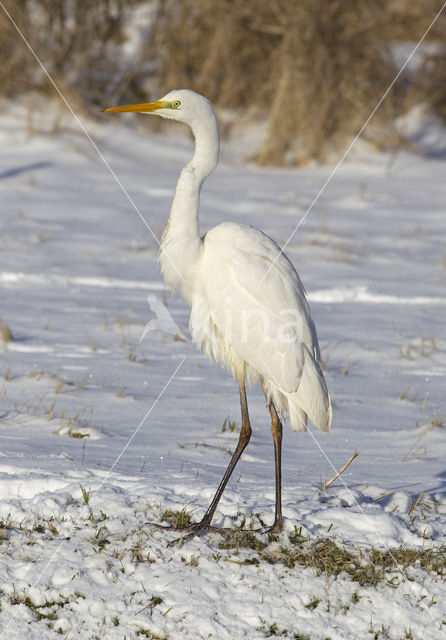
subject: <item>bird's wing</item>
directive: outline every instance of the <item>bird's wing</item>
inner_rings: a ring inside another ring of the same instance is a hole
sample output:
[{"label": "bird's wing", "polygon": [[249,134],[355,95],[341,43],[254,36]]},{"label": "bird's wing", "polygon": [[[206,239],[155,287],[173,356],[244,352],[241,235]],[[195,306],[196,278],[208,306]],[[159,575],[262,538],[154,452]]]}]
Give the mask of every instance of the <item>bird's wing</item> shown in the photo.
[{"label": "bird's wing", "polygon": [[283,391],[291,393],[298,388],[305,359],[303,349],[305,344],[312,355],[318,355],[317,337],[301,282],[291,263],[280,251],[279,247],[267,236],[256,229],[235,225],[225,243],[211,241],[206,261],[205,294],[208,302],[211,318],[227,341],[248,364]]}]

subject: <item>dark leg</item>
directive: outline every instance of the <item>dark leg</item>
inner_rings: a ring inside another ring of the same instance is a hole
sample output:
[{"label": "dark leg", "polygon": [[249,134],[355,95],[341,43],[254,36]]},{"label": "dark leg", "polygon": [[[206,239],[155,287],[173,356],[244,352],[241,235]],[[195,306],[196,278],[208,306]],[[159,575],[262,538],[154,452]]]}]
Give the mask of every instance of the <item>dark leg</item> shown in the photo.
[{"label": "dark leg", "polygon": [[262,385],[268,405],[271,417],[271,429],[274,442],[275,458],[275,470],[276,492],[275,518],[273,526],[268,530],[273,533],[281,533],[283,524],[282,519],[281,492],[281,456],[282,434],[282,424],[272,401],[268,399],[267,389],[263,380],[262,381]]},{"label": "dark leg", "polygon": [[213,499],[198,527],[204,527],[209,526],[219,501],[229,479],[241,455],[248,444],[252,431],[249,418],[246,394],[244,374],[238,378],[241,409],[242,422],[239,440],[235,451]]},{"label": "dark leg", "polygon": [[[244,372],[238,378],[240,398],[242,422],[240,434],[237,446],[229,464],[212,501],[201,521],[197,524],[183,528],[190,532],[179,539],[180,542],[192,537],[204,529],[212,529],[211,522],[216,509],[227,483],[240,457],[247,445],[250,439],[252,431],[249,418],[246,394]],[[172,528],[159,525],[154,525],[160,528],[167,529]],[[174,540],[174,541],[168,544],[175,544],[178,540]]]}]

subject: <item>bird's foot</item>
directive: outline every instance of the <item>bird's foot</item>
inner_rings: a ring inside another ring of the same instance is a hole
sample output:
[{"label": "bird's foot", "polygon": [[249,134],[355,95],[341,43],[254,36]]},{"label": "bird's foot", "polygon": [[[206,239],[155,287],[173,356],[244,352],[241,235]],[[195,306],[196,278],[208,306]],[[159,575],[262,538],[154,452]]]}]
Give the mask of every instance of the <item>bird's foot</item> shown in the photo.
[{"label": "bird's foot", "polygon": [[181,547],[186,542],[197,536],[207,533],[217,533],[228,538],[235,535],[248,533],[255,534],[269,534],[278,535],[283,531],[282,520],[276,520],[271,527],[253,528],[248,529],[215,527],[205,518],[199,522],[182,526],[178,526],[164,525],[156,523],[148,523],[153,527],[167,531],[180,532],[181,535],[168,543],[169,547],[177,545]]},{"label": "bird's foot", "polygon": [[173,546],[177,544],[181,547],[184,543],[196,536],[209,532],[227,536],[231,533],[231,529],[226,529],[213,526],[205,520],[203,520],[198,523],[188,525],[179,527],[159,524],[155,523],[151,523],[149,525],[161,530],[181,532],[180,536],[169,542],[167,546]]},{"label": "bird's foot", "polygon": [[283,530],[283,528],[282,523],[275,522],[272,526],[267,528],[262,531],[263,533],[268,534],[279,535]]}]

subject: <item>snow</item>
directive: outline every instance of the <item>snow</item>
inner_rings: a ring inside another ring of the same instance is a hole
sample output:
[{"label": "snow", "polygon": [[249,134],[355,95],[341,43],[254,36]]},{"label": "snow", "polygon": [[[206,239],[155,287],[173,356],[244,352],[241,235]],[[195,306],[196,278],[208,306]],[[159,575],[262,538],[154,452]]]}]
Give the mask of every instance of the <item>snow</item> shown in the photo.
[{"label": "snow", "polygon": [[[2,188],[0,227],[1,320],[12,330],[12,340],[2,345],[0,380],[0,638],[117,638],[263,638],[270,636],[319,639],[408,638],[445,638],[445,584],[439,575],[420,566],[395,567],[376,585],[361,585],[344,572],[336,576],[308,567],[259,560],[254,549],[221,549],[222,536],[213,533],[170,547],[166,544],[178,535],[154,527],[166,509],[191,511],[198,519],[211,499],[237,441],[237,432],[221,428],[226,417],[239,424],[238,394],[233,380],[198,353],[189,338],[187,305],[167,291],[157,269],[157,243],[99,156],[67,115],[52,134],[51,112],[38,106],[31,132],[26,108],[4,102],[0,122],[0,184]],[[444,397],[445,357],[446,159],[401,152],[396,155],[362,153],[343,164],[286,248],[305,284],[319,336],[334,413],[331,435],[284,432],[283,468],[285,532],[266,549],[276,555],[297,529],[310,543],[327,538],[365,558],[371,549],[426,549],[446,545],[446,411]],[[202,192],[201,223],[203,232],[224,219],[258,225],[283,246],[333,168],[264,169],[224,159]],[[149,135],[136,119],[122,118],[86,127],[155,235],[160,238],[179,171],[190,155],[191,143]],[[222,498],[213,524],[230,527],[243,521],[271,523],[274,516],[274,476],[271,434],[261,389],[251,389],[248,395],[254,435]],[[325,492],[321,482],[343,466],[357,448],[361,454]]]}]

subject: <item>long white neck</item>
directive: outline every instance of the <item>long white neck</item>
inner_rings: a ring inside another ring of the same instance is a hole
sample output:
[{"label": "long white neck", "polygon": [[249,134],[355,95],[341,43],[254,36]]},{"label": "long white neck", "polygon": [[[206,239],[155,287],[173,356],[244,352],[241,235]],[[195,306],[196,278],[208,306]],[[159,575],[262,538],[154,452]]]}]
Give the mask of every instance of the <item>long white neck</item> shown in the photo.
[{"label": "long white neck", "polygon": [[204,118],[193,122],[191,127],[195,140],[195,150],[191,161],[183,168],[177,184],[169,218],[163,234],[159,259],[164,280],[173,290],[179,289],[187,300],[192,294],[191,288],[202,249],[202,241],[200,237],[198,215],[200,190],[203,182],[217,165],[219,152],[219,136],[217,122],[212,111]]}]

